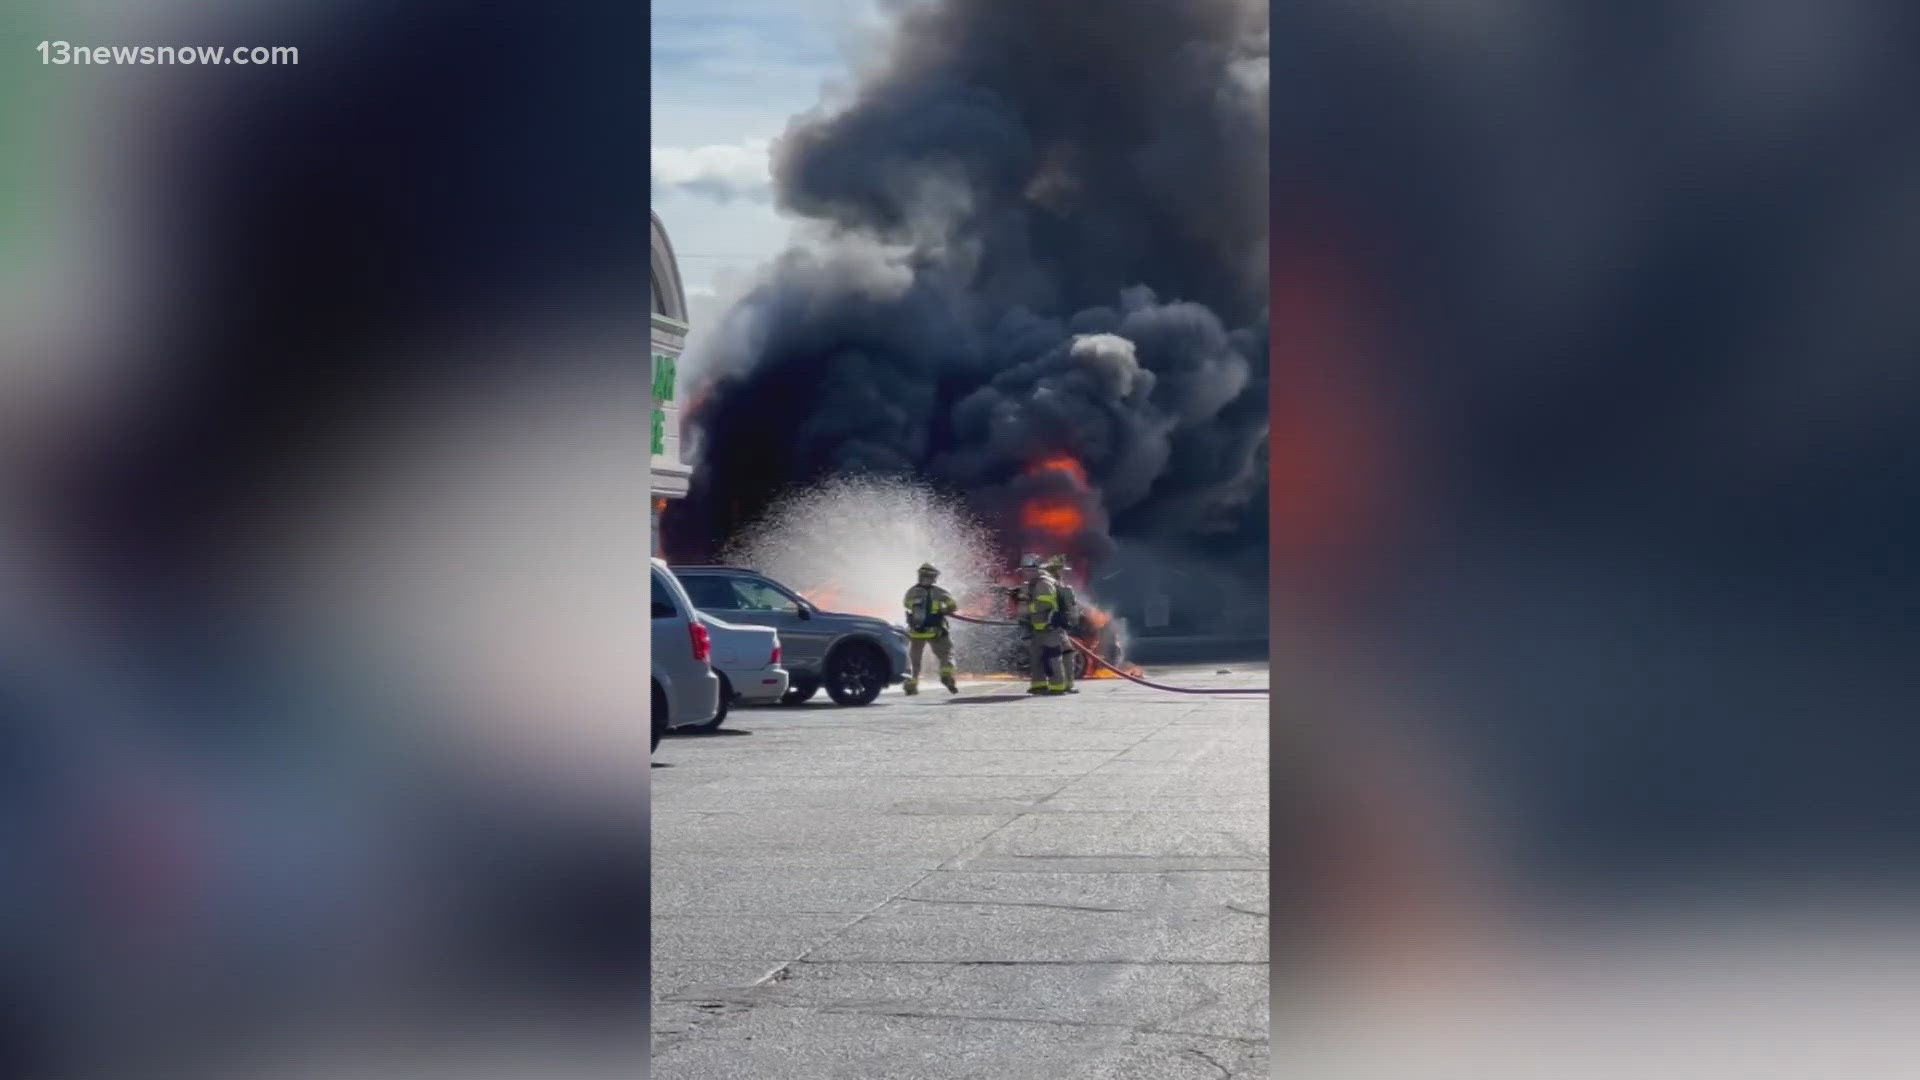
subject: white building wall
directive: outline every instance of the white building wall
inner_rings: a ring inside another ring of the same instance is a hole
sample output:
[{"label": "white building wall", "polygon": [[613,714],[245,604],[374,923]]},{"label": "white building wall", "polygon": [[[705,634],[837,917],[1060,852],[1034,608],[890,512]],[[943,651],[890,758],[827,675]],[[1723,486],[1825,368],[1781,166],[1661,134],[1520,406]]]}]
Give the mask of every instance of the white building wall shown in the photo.
[{"label": "white building wall", "polygon": [[652,291],[651,347],[648,361],[650,381],[656,388],[652,412],[659,417],[663,432],[662,447],[650,457],[650,499],[653,504],[654,536],[659,537],[659,500],[683,498],[688,492],[691,471],[682,458],[681,422],[686,387],[684,378],[673,378],[670,386],[657,376],[666,368],[677,368],[689,331],[684,290],[671,242],[658,216],[651,217],[652,239]]}]

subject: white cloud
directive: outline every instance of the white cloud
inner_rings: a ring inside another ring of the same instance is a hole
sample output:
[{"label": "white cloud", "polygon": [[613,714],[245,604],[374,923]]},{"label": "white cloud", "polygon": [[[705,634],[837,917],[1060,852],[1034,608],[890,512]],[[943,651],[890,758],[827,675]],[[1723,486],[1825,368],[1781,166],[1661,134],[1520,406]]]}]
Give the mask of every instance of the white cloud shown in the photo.
[{"label": "white cloud", "polygon": [[846,79],[859,58],[873,55],[877,11],[895,0],[652,0],[651,139],[652,208],[661,216],[677,252],[696,332],[713,325],[756,273],[788,245],[794,222],[776,209],[769,168],[770,147],[793,117],[819,105],[824,89]]},{"label": "white cloud", "polygon": [[702,146],[693,148],[651,147],[651,177],[655,190],[669,189],[704,195],[722,201],[737,199],[765,200],[771,196],[770,156],[771,140],[751,138],[741,143]]}]

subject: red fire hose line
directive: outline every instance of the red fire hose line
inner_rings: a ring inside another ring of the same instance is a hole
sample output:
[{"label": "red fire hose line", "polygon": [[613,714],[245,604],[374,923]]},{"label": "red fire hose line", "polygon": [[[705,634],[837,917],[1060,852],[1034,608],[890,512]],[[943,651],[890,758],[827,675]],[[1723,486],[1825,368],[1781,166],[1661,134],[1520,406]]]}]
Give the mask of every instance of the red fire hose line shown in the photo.
[{"label": "red fire hose line", "polygon": [[[1074,648],[1120,677],[1149,688],[1174,693],[1204,695],[1270,695],[1270,687],[1250,688],[1196,688],[1172,686],[1151,681],[1131,674],[1108,662],[1074,638],[1069,636],[1068,641]],[[1007,620],[992,620],[976,618],[951,613],[950,617],[963,622],[979,625],[1018,626],[1018,622]]]}]

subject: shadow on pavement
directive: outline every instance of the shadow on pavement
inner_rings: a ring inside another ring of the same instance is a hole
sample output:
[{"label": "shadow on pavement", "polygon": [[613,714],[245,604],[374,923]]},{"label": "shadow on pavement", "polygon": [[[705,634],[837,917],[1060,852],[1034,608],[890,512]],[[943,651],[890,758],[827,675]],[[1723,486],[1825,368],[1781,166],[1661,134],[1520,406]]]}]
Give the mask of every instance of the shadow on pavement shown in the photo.
[{"label": "shadow on pavement", "polygon": [[989,703],[999,703],[1028,700],[1034,696],[1023,693],[1016,694],[1001,694],[970,696],[962,696],[950,698],[945,704],[951,705],[962,704]]},{"label": "shadow on pavement", "polygon": [[754,733],[749,729],[743,729],[724,727],[718,729],[703,731],[676,731],[667,733],[672,737],[681,738],[705,738],[739,736],[746,736]]}]

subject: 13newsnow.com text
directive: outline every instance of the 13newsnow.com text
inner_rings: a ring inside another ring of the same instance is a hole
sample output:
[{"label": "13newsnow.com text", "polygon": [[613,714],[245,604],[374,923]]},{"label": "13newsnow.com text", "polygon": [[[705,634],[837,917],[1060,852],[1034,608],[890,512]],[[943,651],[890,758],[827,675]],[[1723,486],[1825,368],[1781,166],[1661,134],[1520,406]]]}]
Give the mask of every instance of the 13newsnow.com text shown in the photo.
[{"label": "13newsnow.com text", "polygon": [[289,46],[100,46],[90,47],[76,46],[66,41],[43,41],[36,46],[44,65],[167,65],[176,64],[217,66],[224,65],[297,65],[299,60],[298,48]]}]

